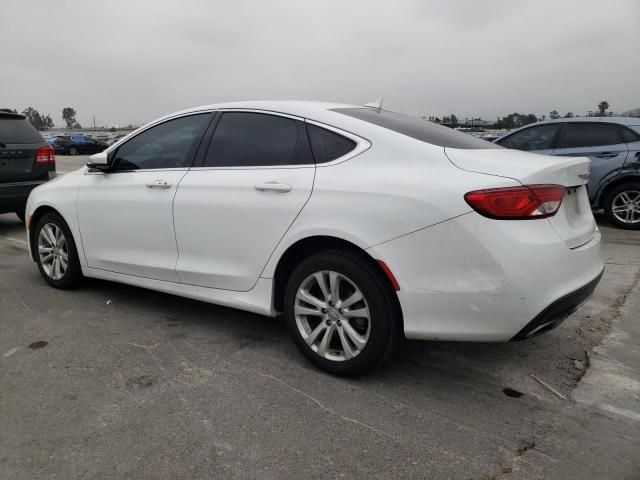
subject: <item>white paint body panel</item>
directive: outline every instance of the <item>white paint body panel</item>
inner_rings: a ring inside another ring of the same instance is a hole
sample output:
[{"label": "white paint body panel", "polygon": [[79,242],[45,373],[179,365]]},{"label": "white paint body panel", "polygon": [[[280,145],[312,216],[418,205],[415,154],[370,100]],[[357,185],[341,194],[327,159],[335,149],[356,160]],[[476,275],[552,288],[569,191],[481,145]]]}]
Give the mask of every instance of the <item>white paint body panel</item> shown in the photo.
[{"label": "white paint body panel", "polygon": [[[81,182],[77,203],[77,212],[88,267],[160,280],[180,282],[175,270],[178,255],[173,224],[172,204],[179,182],[187,174],[186,170],[143,171],[106,173],[87,173]],[[171,187],[164,189],[145,186],[159,180],[167,182]]]},{"label": "white paint body panel", "polygon": [[[242,291],[248,291],[256,284],[267,260],[311,195],[315,170],[314,166],[295,168],[268,168],[256,169],[230,168],[194,169],[187,174],[181,183],[174,204],[175,233],[180,253],[177,265],[177,274],[183,283],[208,287]],[[256,190],[255,186],[272,182],[291,186],[289,192],[262,191]]]},{"label": "white paint body panel", "polygon": [[[345,105],[308,102],[245,102],[195,108],[191,112],[221,109],[248,109],[283,113],[333,127],[361,138],[364,146],[358,155],[315,167],[248,169],[202,169],[136,172],[131,178],[108,179],[108,175],[86,174],[86,168],[34,189],[28,201],[27,216],[44,206],[56,209],[68,223],[76,242],[84,275],[126,283],[273,316],[273,276],[282,255],[299,240],[315,236],[332,236],[352,243],[388,265],[401,286],[398,293],[407,337],[421,339],[507,341],[550,303],[596,278],[603,266],[599,253],[600,236],[589,209],[571,214],[561,209],[554,218],[525,221],[495,221],[476,214],[463,199],[467,191],[535,183],[553,183],[584,188],[587,163],[582,159],[561,159],[507,150],[458,150],[434,146],[330,110]],[[257,192],[252,186],[272,181],[292,185],[289,193]],[[144,182],[159,179],[171,181],[171,189],[145,189]],[[576,196],[579,207],[586,200]]]}]

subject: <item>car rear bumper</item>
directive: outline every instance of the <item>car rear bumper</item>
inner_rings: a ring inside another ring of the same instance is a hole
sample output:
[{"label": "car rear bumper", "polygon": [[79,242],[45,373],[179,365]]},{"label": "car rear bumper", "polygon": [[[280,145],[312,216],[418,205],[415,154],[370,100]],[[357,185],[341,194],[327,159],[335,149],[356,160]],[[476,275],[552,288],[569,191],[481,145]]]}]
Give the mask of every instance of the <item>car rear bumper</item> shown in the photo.
[{"label": "car rear bumper", "polygon": [[533,337],[549,331],[555,328],[561,323],[583,303],[590,297],[601,279],[604,269],[598,276],[585,285],[555,301],[541,312],[510,340],[517,341]]},{"label": "car rear bumper", "polygon": [[45,182],[43,181],[27,181],[29,182],[0,183],[0,213],[5,213],[18,211],[24,209],[29,195],[32,190]]},{"label": "car rear bumper", "polygon": [[[599,230],[586,244],[571,250],[547,221],[492,221],[473,212],[448,221],[373,247],[368,250],[374,258],[383,260],[392,271],[400,286],[398,296],[402,310],[406,337],[413,339],[458,341],[507,341],[531,334],[544,323],[551,323],[574,309],[593,291],[604,267],[600,254],[600,234]],[[537,318],[541,325],[531,323]],[[567,297],[566,305],[560,301]]]}]

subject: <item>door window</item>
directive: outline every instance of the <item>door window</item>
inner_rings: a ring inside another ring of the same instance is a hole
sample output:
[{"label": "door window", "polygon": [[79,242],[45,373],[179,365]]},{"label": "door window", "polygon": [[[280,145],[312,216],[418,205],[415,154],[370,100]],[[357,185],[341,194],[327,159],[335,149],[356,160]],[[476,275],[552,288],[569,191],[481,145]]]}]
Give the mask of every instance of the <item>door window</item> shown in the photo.
[{"label": "door window", "polygon": [[257,167],[314,164],[304,124],[299,121],[284,117],[268,114],[245,112],[225,112],[222,116],[216,128],[204,162],[204,167]]},{"label": "door window", "polygon": [[508,148],[529,151],[544,150],[553,148],[554,138],[559,131],[562,125],[559,123],[554,123],[550,124],[542,125],[527,128],[506,137],[496,142],[502,146]]},{"label": "door window", "polygon": [[211,114],[197,114],[166,121],[148,129],[132,138],[117,149],[115,156],[114,165],[114,170],[162,169],[167,168],[179,168],[190,167],[197,148],[204,132],[211,118]]},{"label": "door window", "polygon": [[575,148],[612,145],[622,143],[622,141],[618,133],[616,124],[602,123],[567,123],[564,134],[559,146],[559,148]]}]

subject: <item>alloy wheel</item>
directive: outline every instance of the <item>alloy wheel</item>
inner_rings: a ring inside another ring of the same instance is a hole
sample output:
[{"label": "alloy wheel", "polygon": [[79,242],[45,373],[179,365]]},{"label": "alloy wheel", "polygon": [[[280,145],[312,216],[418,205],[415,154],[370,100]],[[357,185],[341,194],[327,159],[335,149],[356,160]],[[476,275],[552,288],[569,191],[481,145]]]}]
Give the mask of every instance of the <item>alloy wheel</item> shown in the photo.
[{"label": "alloy wheel", "polygon": [[311,349],[322,358],[333,361],[343,361],[352,359],[361,353],[368,343],[371,327],[371,316],[369,306],[362,292],[355,283],[343,274],[333,271],[324,270],[313,273],[303,280],[296,293],[294,311],[296,325],[302,338]]},{"label": "alloy wheel", "polygon": [[640,191],[636,190],[626,190],[617,194],[614,198],[611,204],[611,213],[619,222],[626,224],[636,224],[640,223]]},{"label": "alloy wheel", "polygon": [[53,223],[47,223],[41,228],[38,238],[38,251],[40,262],[45,273],[53,280],[60,280],[65,274],[67,270],[69,262],[69,254],[67,242],[64,233],[60,227]]}]

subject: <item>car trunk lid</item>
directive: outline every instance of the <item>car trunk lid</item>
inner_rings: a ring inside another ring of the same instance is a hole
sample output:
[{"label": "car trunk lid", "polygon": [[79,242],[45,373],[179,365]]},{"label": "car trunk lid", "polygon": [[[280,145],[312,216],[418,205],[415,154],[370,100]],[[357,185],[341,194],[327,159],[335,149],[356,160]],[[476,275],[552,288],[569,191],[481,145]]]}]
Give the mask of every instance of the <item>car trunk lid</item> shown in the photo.
[{"label": "car trunk lid", "polygon": [[567,187],[560,209],[555,215],[547,219],[569,248],[576,248],[590,241],[593,237],[597,229],[591,209],[586,185],[590,174],[590,160],[586,157],[556,157],[500,148],[482,150],[445,148],[445,152],[451,163],[462,170],[514,179],[524,185],[553,184]]}]

